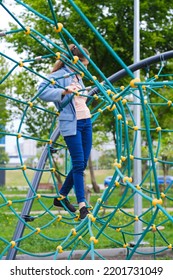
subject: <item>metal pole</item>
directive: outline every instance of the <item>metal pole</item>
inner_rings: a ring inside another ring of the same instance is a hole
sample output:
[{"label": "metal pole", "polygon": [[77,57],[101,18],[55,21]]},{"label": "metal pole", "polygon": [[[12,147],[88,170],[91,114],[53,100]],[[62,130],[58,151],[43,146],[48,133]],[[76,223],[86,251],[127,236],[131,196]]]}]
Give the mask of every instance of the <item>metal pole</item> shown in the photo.
[{"label": "metal pole", "polygon": [[[4,187],[5,185],[5,175],[6,175],[5,173],[6,171],[2,169],[0,169],[0,187]],[[5,144],[6,140],[5,142],[5,137],[0,137],[0,148],[2,152],[4,151],[5,153],[5,148],[6,142]],[[0,167],[2,164],[2,168],[5,163],[6,162],[4,162],[0,159]],[[2,127],[1,125],[0,128],[4,129],[3,125]]]},{"label": "metal pole", "polygon": [[[139,62],[140,58],[140,5],[139,0],[134,0],[134,44],[133,48],[134,52],[134,63],[135,63]],[[141,160],[134,160],[134,185],[136,185],[140,184],[142,176],[141,167]],[[134,212],[135,216],[139,216],[142,212],[142,196],[138,194],[135,194],[134,199]],[[141,133],[138,129],[137,134],[137,139],[134,151],[134,157],[139,158],[141,158]],[[140,232],[142,232],[142,222],[140,221],[135,221],[134,232],[135,233],[134,240],[135,244],[136,244],[140,237]],[[136,123],[136,126],[141,127],[141,118],[140,105],[134,105],[134,119]],[[134,96],[134,103],[139,103],[139,90],[136,90],[136,96]],[[140,70],[137,70],[134,74],[136,78],[140,78]]]},{"label": "metal pole", "polygon": [[[32,182],[32,186],[35,192],[36,191],[37,191],[39,185],[40,179],[41,181],[42,172],[38,171],[41,169],[44,169],[48,155],[48,145],[45,145],[44,149],[42,153],[39,161],[37,167],[38,170],[35,173]],[[20,220],[19,220],[14,233],[12,240],[16,241],[16,240],[20,239],[23,235],[23,233],[25,228],[25,224]],[[23,217],[23,215],[29,215],[30,213],[31,207],[32,209],[33,200],[26,200],[22,210],[21,213],[21,217]],[[6,257],[7,260],[14,260],[16,257],[17,252],[17,248],[13,247],[15,248],[10,248]],[[51,136],[52,141],[55,142],[57,142],[56,141],[60,135],[59,127],[57,127],[54,131]],[[33,192],[30,188],[27,195],[27,198],[29,198],[33,196]],[[20,243],[18,240],[17,245],[19,248]]]}]

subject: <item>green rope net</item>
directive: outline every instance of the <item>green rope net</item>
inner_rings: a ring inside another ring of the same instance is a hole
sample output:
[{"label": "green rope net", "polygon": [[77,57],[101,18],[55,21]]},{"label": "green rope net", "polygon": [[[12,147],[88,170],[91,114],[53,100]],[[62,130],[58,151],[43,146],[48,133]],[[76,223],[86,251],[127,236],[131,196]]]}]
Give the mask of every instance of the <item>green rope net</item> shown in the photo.
[{"label": "green rope net", "polygon": [[[5,231],[0,234],[1,247],[0,258],[4,258],[11,250],[39,258],[52,256],[52,260],[60,258],[62,252],[68,252],[67,258],[71,260],[76,249],[82,249],[81,259],[85,259],[88,254],[90,259],[105,258],[97,248],[106,240],[108,248],[123,248],[126,252],[126,259],[131,259],[135,253],[141,255],[146,254],[155,256],[163,251],[172,250],[172,238],[168,238],[166,229],[171,231],[173,223],[173,218],[169,209],[172,205],[172,181],[162,191],[157,180],[158,172],[157,167],[159,163],[171,167],[173,162],[165,160],[162,154],[162,141],[168,136],[171,142],[172,132],[171,123],[169,128],[162,128],[162,118],[156,118],[155,111],[164,107],[166,112],[172,109],[171,97],[173,90],[172,74],[165,74],[166,63],[162,60],[157,67],[156,74],[150,76],[149,71],[142,81],[134,77],[133,72],[124,63],[101,36],[73,1],[69,2],[87,25],[105,46],[115,60],[121,65],[129,79],[129,83],[125,86],[115,86],[101,71],[89,57],[90,64],[98,74],[99,79],[94,76],[70,53],[66,39],[81,48],[78,43],[63,25],[57,21],[52,2],[48,1],[52,19],[44,16],[23,2],[15,1],[33,15],[42,19],[43,23],[52,25],[56,32],[59,44],[55,44],[50,38],[45,37],[36,30],[32,28],[24,26],[20,20],[0,1],[1,5],[11,16],[19,26],[18,30],[0,31],[0,37],[12,36],[19,32],[24,33],[25,38],[29,36],[44,48],[47,54],[39,57],[23,59],[18,61],[2,52],[1,56],[6,60],[11,62],[12,67],[8,73],[1,78],[1,84],[7,80],[13,73],[19,69],[55,85],[56,81],[49,79],[32,68],[30,64],[35,61],[53,58],[62,60],[69,66],[75,69],[74,74],[79,73],[83,76],[84,81],[90,82],[88,104],[91,108],[92,119],[93,123],[106,111],[113,115],[115,122],[116,151],[113,176],[109,185],[99,197],[94,207],[90,209],[90,214],[82,222],[75,214],[62,211],[57,215],[53,208],[52,202],[54,197],[59,197],[58,183],[56,177],[56,171],[65,177],[69,167],[69,158],[66,146],[58,142],[59,134],[56,125],[59,113],[39,105],[39,91],[31,100],[22,100],[18,97],[11,96],[1,89],[0,94],[1,99],[10,100],[12,104],[20,104],[24,111],[17,130],[13,133],[0,130],[1,137],[8,136],[16,140],[18,155],[20,162],[20,166],[12,167],[0,167],[0,170],[9,170],[14,173],[20,170],[24,177],[29,189],[28,195],[20,199],[9,199],[1,190],[0,195],[0,208],[3,213],[10,213],[15,217],[14,228],[14,235],[11,240],[7,240]],[[32,137],[24,131],[23,124],[27,115],[31,110],[51,115],[52,121],[48,138]],[[20,139],[31,139],[36,142],[42,143],[45,147],[37,167],[31,167],[24,164],[22,157],[22,152],[20,144]],[[49,173],[54,187],[54,195],[39,194],[38,185],[44,173]],[[56,153],[63,152],[66,159],[63,173],[54,167],[52,148]],[[146,168],[146,172],[139,181],[134,183],[134,175],[136,171],[133,167],[134,162]],[[140,134],[146,143],[145,152],[138,156],[135,152],[136,147],[139,142]],[[135,196],[142,198],[144,206],[139,214],[134,211]],[[37,251],[37,243],[47,242],[47,253],[41,254]],[[137,107],[141,110],[141,124],[139,127],[133,112]],[[149,240],[151,246],[149,252],[145,253],[142,249],[141,244]],[[133,231],[137,223],[143,225],[138,232]],[[28,170],[33,171],[33,179],[28,178]],[[122,195],[119,201],[114,203],[120,190]],[[37,215],[31,215],[35,208],[40,209]],[[157,135],[154,145],[152,140],[153,135]],[[18,229],[22,228],[21,234],[17,237]],[[73,93],[79,95],[84,95],[82,91]],[[29,242],[30,250],[24,248]],[[137,242],[131,244],[135,237]],[[15,208],[15,204],[19,207],[19,211]],[[49,229],[54,229],[50,234]],[[67,59],[67,53],[71,59]],[[57,52],[52,51],[56,48]]]}]

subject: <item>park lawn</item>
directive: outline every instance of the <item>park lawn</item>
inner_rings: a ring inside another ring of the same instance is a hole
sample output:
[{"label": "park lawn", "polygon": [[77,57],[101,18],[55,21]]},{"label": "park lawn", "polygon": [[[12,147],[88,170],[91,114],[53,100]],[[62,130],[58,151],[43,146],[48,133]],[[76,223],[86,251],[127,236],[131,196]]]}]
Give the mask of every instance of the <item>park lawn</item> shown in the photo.
[{"label": "park lawn", "polygon": [[[1,208],[0,209],[1,213],[9,212],[10,210],[8,205],[4,205],[8,203],[6,202],[10,200],[12,204],[11,206],[14,210],[20,213],[22,211],[25,201],[29,201],[27,198],[27,191],[23,191],[21,196],[21,192],[16,189],[13,191],[6,191],[5,188],[2,192],[3,196],[0,196],[0,204]],[[112,194],[110,191],[107,201],[104,202],[105,207],[109,207],[111,206],[125,209],[130,208],[134,208],[134,195],[133,191],[129,188],[125,195],[121,188],[118,187],[113,190]],[[36,196],[32,201],[33,202],[32,206],[31,211],[40,211],[44,212],[47,209],[56,210],[56,207],[53,206],[53,197],[57,194],[50,192],[52,191],[47,192],[43,191],[37,193],[42,196],[38,199]],[[103,201],[104,195],[104,191],[102,190],[97,194],[92,190],[89,203],[93,208],[99,200]],[[142,199],[142,208],[149,208],[152,206],[152,202],[146,199]],[[173,207],[173,201],[166,198],[163,201],[163,206],[167,208],[169,207]],[[69,197],[70,202],[76,205],[76,199],[73,192]],[[172,190],[171,188],[169,196],[172,197]]]},{"label": "park lawn", "polygon": [[[76,235],[69,237],[65,243],[63,242],[77,224],[74,220],[69,218],[69,215],[63,215],[61,221],[58,221],[57,216],[53,217],[49,215],[45,215],[27,224],[28,228],[26,227],[19,247],[23,250],[21,253],[33,254],[42,253],[55,252],[57,247],[58,246],[63,243],[64,250],[82,249],[86,249],[90,244],[88,231],[83,229]],[[92,228],[93,234],[98,240],[98,243],[94,245],[96,249],[105,248],[122,248],[124,244],[128,244],[134,240],[134,228],[131,223],[133,219],[129,216],[121,213],[114,217],[113,217],[108,227],[105,228],[100,236],[100,230],[102,227],[102,222],[107,221],[107,216],[103,216],[99,215],[99,220],[95,222]],[[146,247],[150,246],[163,247],[173,243],[173,235],[172,237],[173,224],[165,219],[164,230],[160,232],[164,236],[164,240],[161,236],[159,232],[155,232],[149,231],[146,235],[143,241],[147,242]],[[0,253],[4,250],[9,242],[12,240],[14,230],[16,226],[17,222],[16,216],[4,214],[0,213],[1,224],[0,233],[1,238],[0,245]],[[163,220],[163,214],[159,213],[156,224]],[[149,213],[145,216],[145,222],[149,222],[151,217]],[[84,238],[79,242],[78,234],[83,234]],[[38,235],[34,232],[36,228],[40,228],[41,231]],[[120,231],[116,231],[117,226],[122,229]]]},{"label": "park lawn", "polygon": [[[23,170],[6,170],[6,186],[13,188],[23,186],[28,186],[28,185],[27,178],[30,184],[31,183],[34,175],[34,171],[29,169],[23,173]],[[108,176],[113,175],[114,171],[115,170],[94,170],[96,178],[98,184],[102,184],[104,183],[104,179]],[[41,182],[46,183],[52,182],[51,176],[51,172],[44,172],[41,179]],[[89,175],[89,170],[86,170],[86,184],[91,184],[90,173]]]},{"label": "park lawn", "polygon": [[[7,187],[0,189],[3,194],[24,194],[27,198],[27,194],[29,187],[27,184],[26,178],[21,170],[14,170],[16,171],[6,170],[6,186],[11,187],[8,190]],[[118,190],[118,186],[117,188],[110,196],[108,200],[108,205],[117,205],[123,194],[124,189],[121,186]],[[95,170],[95,174],[97,183],[103,185],[105,178],[110,175],[113,175],[114,170]],[[39,211],[43,209],[42,201],[44,205],[45,203],[45,207],[51,207],[52,203],[52,198],[41,198],[41,201],[34,200],[34,203],[32,209],[34,211],[38,210]],[[123,208],[129,208],[134,207],[134,201],[133,194],[130,189],[127,194],[123,204]],[[163,200],[164,206],[169,207],[173,207],[173,200],[170,198],[173,197],[173,188],[170,188],[166,195],[169,197]],[[100,198],[102,194],[102,189],[100,194],[96,195],[92,189],[91,198],[91,205],[94,206],[98,198]],[[45,172],[42,177],[41,182],[47,183],[51,181],[50,172]],[[31,184],[34,173],[33,171],[28,169],[25,175]],[[142,207],[146,208],[151,206],[151,202],[150,202],[143,198]],[[44,194],[55,195],[51,191],[38,189],[39,194]],[[91,184],[90,176],[89,174],[89,170],[86,170],[86,184]],[[22,203],[15,201],[15,209],[21,211],[22,207]],[[150,186],[143,186],[149,191],[146,194],[150,196]],[[17,188],[23,186],[28,186],[25,190],[20,189],[20,192]],[[16,196],[16,201],[21,199]],[[76,203],[74,199],[72,199],[72,203]],[[0,203],[1,206],[1,200]]]},{"label": "park lawn", "polygon": [[[39,199],[34,199],[31,211],[42,211],[41,217],[28,224],[30,228],[26,228],[23,236],[29,236],[21,241],[21,248],[25,251],[31,253],[36,253],[55,252],[56,248],[67,236],[71,231],[72,228],[76,226],[76,222],[63,218],[61,222],[58,222],[54,213],[52,216],[43,214],[46,209],[55,210],[57,209],[52,205],[54,193],[43,190],[38,192],[42,195]],[[20,213],[27,197],[27,190],[18,191],[17,184],[20,180],[20,186],[25,186],[26,182],[22,173],[18,169],[18,179],[13,180],[14,186],[10,191],[3,187],[0,191],[4,194],[0,198],[0,218],[1,222],[0,233],[0,253],[5,249],[7,245],[12,239],[18,219],[12,212],[13,208],[18,213]],[[126,212],[126,208],[134,208],[134,199],[132,190],[129,189],[121,205],[118,215],[117,215],[111,219],[109,226],[105,228],[101,235],[98,236],[99,242],[95,246],[98,248],[110,248],[123,247],[124,242],[127,243],[133,241],[134,223],[132,216]],[[163,214],[159,212],[157,224],[163,224],[164,230],[160,232],[148,232],[143,241],[148,242],[149,246],[166,246],[173,243],[173,238],[172,234],[173,226],[171,222],[161,222],[167,219],[161,215]],[[106,220],[107,215],[112,211],[110,207],[118,205],[123,195],[122,188],[117,187],[105,203],[105,218],[101,215],[104,215],[101,209],[99,216],[102,221]],[[87,231],[82,243],[77,240],[73,241],[74,236],[68,239],[68,243],[73,242],[70,244],[65,244],[67,250],[72,250],[75,245],[77,249],[86,249],[86,247],[89,242]],[[98,184],[103,184],[104,178],[109,175],[112,175],[110,170],[98,170],[94,172],[97,174],[97,180]],[[99,194],[95,194],[92,189],[90,204],[93,206],[100,200],[103,194],[103,190]],[[102,225],[98,221],[93,228],[93,235],[96,237]],[[143,207],[148,209],[152,203],[143,198]],[[150,219],[150,213],[144,217],[144,227]],[[173,207],[173,202],[170,200],[166,200],[166,207]],[[2,206],[2,204],[7,200],[11,200],[12,204],[10,207],[6,205]],[[40,227],[42,229],[40,234],[33,233],[34,229]],[[9,172],[7,181],[12,182],[12,172]],[[33,172],[27,171],[29,180],[32,180]],[[74,195],[69,197],[70,201],[75,204],[76,202]],[[122,227],[122,231],[118,232],[114,229],[118,226]],[[86,174],[87,184],[89,184],[89,173]],[[170,197],[172,197],[172,187],[169,191],[171,192]],[[32,215],[39,216],[40,214],[32,213]],[[24,195],[24,197],[19,197],[20,193]],[[41,179],[48,180],[49,178],[47,177]],[[12,197],[8,196],[9,194],[13,195]],[[120,211],[122,207],[124,211]],[[164,238],[162,238],[162,234],[164,234]],[[55,221],[51,221],[55,218]],[[43,175],[47,176],[48,174]]]}]

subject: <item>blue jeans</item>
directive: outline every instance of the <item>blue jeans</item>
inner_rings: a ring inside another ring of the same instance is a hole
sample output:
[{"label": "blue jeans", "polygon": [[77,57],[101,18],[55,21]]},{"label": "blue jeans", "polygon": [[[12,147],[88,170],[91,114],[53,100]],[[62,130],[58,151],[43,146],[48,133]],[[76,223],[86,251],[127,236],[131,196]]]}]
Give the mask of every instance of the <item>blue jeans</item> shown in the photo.
[{"label": "blue jeans", "polygon": [[74,185],[74,187],[78,203],[83,202],[85,202],[84,180],[84,171],[87,165],[92,145],[92,128],[91,119],[89,118],[87,119],[77,120],[77,134],[75,135],[69,136],[65,136],[64,139],[69,150],[72,162],[72,168],[68,174],[65,180],[61,189],[60,190],[60,194],[66,196],[67,196],[70,191]]}]

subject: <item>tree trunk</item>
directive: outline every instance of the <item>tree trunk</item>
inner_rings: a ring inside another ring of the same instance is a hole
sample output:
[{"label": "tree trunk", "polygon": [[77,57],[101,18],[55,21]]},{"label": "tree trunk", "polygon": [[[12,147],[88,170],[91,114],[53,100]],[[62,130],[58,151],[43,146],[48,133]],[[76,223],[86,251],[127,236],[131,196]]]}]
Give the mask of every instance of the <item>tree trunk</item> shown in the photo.
[{"label": "tree trunk", "polygon": [[90,155],[88,163],[90,174],[92,186],[94,190],[94,192],[99,193],[100,192],[100,188],[96,181],[94,172],[92,162],[91,155]]},{"label": "tree trunk", "polygon": [[[62,182],[61,175],[56,171],[54,174],[57,180],[58,184],[58,190],[60,190],[62,186]],[[58,170],[58,166],[57,163],[53,157],[52,157],[55,169]]]}]

